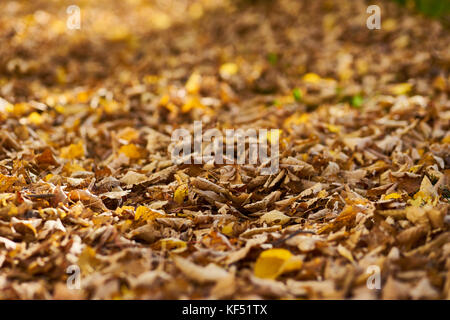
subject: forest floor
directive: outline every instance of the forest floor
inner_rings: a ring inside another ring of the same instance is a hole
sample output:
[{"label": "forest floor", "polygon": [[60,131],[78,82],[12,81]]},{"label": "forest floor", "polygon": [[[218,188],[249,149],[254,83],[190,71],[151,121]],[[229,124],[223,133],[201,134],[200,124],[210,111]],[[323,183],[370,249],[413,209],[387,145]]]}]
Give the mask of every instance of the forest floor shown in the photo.
[{"label": "forest floor", "polygon": [[[282,299],[450,299],[450,231],[449,227],[450,169],[450,33],[439,23],[387,1],[377,1],[381,8],[381,30],[366,28],[366,1],[241,1],[207,0],[142,1],[138,0],[60,1],[0,1],[0,299]],[[276,129],[264,139],[279,140],[279,170],[270,176],[260,173],[264,164],[176,164],[171,157],[173,130],[183,128],[192,132],[194,121],[201,121],[203,129]],[[81,9],[81,30],[68,30],[66,8],[76,1]]]}]

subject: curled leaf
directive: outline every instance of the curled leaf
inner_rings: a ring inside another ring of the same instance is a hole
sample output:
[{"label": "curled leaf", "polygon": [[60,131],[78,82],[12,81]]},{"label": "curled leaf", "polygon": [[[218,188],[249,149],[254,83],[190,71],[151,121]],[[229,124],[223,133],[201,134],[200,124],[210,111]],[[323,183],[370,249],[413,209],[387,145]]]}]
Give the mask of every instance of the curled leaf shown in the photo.
[{"label": "curled leaf", "polygon": [[302,266],[302,261],[297,257],[293,256],[291,252],[285,249],[275,249],[269,249],[261,253],[256,262],[254,268],[254,275],[260,278],[274,279],[283,273],[300,269]]}]

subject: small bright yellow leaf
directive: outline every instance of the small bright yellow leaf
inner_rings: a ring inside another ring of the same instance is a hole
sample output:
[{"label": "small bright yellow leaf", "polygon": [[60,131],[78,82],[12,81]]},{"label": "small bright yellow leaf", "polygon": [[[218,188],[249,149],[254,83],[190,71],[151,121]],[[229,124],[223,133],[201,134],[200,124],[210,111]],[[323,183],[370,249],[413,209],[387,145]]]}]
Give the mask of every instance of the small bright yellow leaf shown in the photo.
[{"label": "small bright yellow leaf", "polygon": [[178,204],[182,204],[188,193],[188,189],[187,185],[183,184],[178,187],[174,193],[174,201],[178,203]]},{"label": "small bright yellow leaf", "polygon": [[197,73],[193,73],[189,78],[185,86],[188,93],[189,93],[193,94],[198,93],[199,89],[200,89],[201,75]]},{"label": "small bright yellow leaf", "polygon": [[329,124],[327,124],[327,128],[330,132],[335,133],[339,133],[340,131],[340,127],[335,125]]},{"label": "small bright yellow leaf", "polygon": [[162,107],[163,106],[167,105],[170,101],[170,96],[167,94],[163,95],[160,99],[159,103]]},{"label": "small bright yellow leaf", "polygon": [[16,115],[20,116],[25,114],[25,113],[29,112],[31,108],[29,104],[24,102],[22,103],[13,104],[15,105],[11,108],[12,105],[10,104],[7,105],[7,111],[11,112]]},{"label": "small bright yellow leaf", "polygon": [[43,119],[41,115],[40,114],[36,112],[32,112],[28,117],[28,122],[37,125],[39,125],[43,123]]},{"label": "small bright yellow leaf", "polygon": [[261,253],[256,262],[254,268],[254,275],[260,278],[275,279],[280,275],[285,272],[297,270],[302,267],[302,261],[298,258],[292,255],[290,251],[283,249],[275,248],[277,249],[269,249]]},{"label": "small bright yellow leaf", "polygon": [[288,118],[284,121],[284,125],[287,127],[289,127],[292,125],[298,125],[303,123],[307,123],[309,120],[309,114],[305,113],[301,114],[294,114]]},{"label": "small bright yellow leaf", "polygon": [[179,239],[173,238],[165,238],[167,239],[162,239],[155,243],[154,248],[157,249],[163,250],[167,250],[171,251],[175,253],[179,253],[185,251],[187,248],[187,243]]},{"label": "small bright yellow leaf", "polygon": [[80,158],[84,156],[84,149],[83,144],[81,141],[76,144],[72,144],[61,149],[61,151],[60,155],[62,158],[69,159],[73,159]]},{"label": "small bright yellow leaf", "polygon": [[184,113],[186,113],[193,109],[204,109],[206,108],[200,101],[197,97],[190,97],[183,105],[180,110]]},{"label": "small bright yellow leaf", "polygon": [[222,228],[221,232],[226,235],[230,237],[233,235],[233,230],[234,222],[230,222],[232,223],[227,224],[224,226]]},{"label": "small bright yellow leaf", "polygon": [[387,18],[389,19],[384,20],[382,24],[382,29],[385,31],[389,32],[395,30],[397,27],[397,22],[396,20],[392,18]]},{"label": "small bright yellow leaf", "polygon": [[321,77],[318,75],[314,73],[307,73],[307,74],[303,76],[303,81],[308,82],[306,83],[316,84],[320,82],[321,81]]},{"label": "small bright yellow leaf", "polygon": [[444,138],[443,137],[442,143],[450,144],[450,134],[448,135]]},{"label": "small bright yellow leaf", "polygon": [[136,129],[128,127],[119,132],[117,135],[118,138],[121,139],[125,140],[129,142],[138,138],[139,137],[139,133]]},{"label": "small bright yellow leaf", "polygon": [[134,212],[132,211],[134,211],[134,207],[130,206],[124,206],[116,208],[115,212],[120,215],[121,215],[126,211]]},{"label": "small bright yellow leaf", "polygon": [[127,144],[129,145],[124,145],[120,147],[119,152],[125,154],[128,158],[133,159],[137,159],[141,158],[142,155],[140,150],[136,145],[132,144]]},{"label": "small bright yellow leaf", "polygon": [[225,78],[229,77],[237,73],[238,71],[238,66],[234,63],[226,63],[222,65],[221,66],[219,72],[222,77]]},{"label": "small bright yellow leaf", "polygon": [[60,66],[56,68],[56,75],[57,81],[59,84],[63,84],[67,82],[67,73],[63,67]]},{"label": "small bright yellow leaf", "polygon": [[79,171],[85,171],[85,168],[84,168],[78,164],[74,162],[69,162],[65,164],[63,168],[63,173],[64,173],[70,176],[73,173]]},{"label": "small bright yellow leaf", "polygon": [[393,86],[390,90],[392,94],[397,95],[404,95],[410,92],[412,88],[412,84],[408,83],[401,83]]},{"label": "small bright yellow leaf", "polygon": [[402,198],[401,194],[397,193],[391,193],[389,194],[385,196],[384,195],[384,200],[395,199],[400,199]]},{"label": "small bright yellow leaf", "polygon": [[86,91],[82,91],[78,93],[76,98],[78,102],[83,103],[87,103],[89,100],[89,93]]}]

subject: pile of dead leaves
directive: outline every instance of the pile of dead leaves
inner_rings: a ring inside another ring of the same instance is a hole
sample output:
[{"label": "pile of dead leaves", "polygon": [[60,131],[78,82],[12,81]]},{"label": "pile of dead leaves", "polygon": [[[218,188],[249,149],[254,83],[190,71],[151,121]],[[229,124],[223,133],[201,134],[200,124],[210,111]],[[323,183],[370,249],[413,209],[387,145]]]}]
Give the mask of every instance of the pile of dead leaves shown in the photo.
[{"label": "pile of dead leaves", "polygon": [[[449,228],[450,168],[450,34],[438,23],[399,9],[394,3],[383,1],[382,30],[366,29],[366,1],[268,1],[249,6],[233,1],[83,1],[82,30],[67,30],[65,9],[73,1],[1,1],[0,13],[0,299],[55,299],[308,298],[429,299],[450,298],[450,232]],[[174,164],[170,156],[172,131],[180,127],[192,131],[195,120],[201,120],[205,128],[278,129],[280,140],[280,169],[275,175],[261,175],[259,165]],[[372,291],[366,284],[373,266],[380,269],[381,289]],[[80,270],[80,289],[72,289],[67,285],[74,265]]]}]

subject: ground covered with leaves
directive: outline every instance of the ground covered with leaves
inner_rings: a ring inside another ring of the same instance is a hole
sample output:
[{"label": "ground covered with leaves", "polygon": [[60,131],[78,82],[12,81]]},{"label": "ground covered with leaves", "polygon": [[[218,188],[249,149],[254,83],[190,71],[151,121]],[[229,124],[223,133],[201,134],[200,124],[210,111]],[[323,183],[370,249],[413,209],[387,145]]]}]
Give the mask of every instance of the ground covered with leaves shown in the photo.
[{"label": "ground covered with leaves", "polygon": [[[430,20],[389,1],[378,1],[382,9],[382,30],[367,30],[366,1],[181,1],[76,1],[81,8],[81,30],[66,29],[66,8],[75,1],[0,1],[0,299],[169,299],[228,298],[391,299],[450,299],[450,232],[449,228],[450,134],[450,33],[437,21]],[[261,165],[174,164],[170,157],[172,131],[178,128],[192,129],[195,120],[202,121],[204,128],[278,129],[280,144],[280,171],[274,175],[261,175]],[[379,269],[382,288],[373,290],[367,286],[368,277]],[[72,270],[80,269],[80,290],[69,285]]]}]

